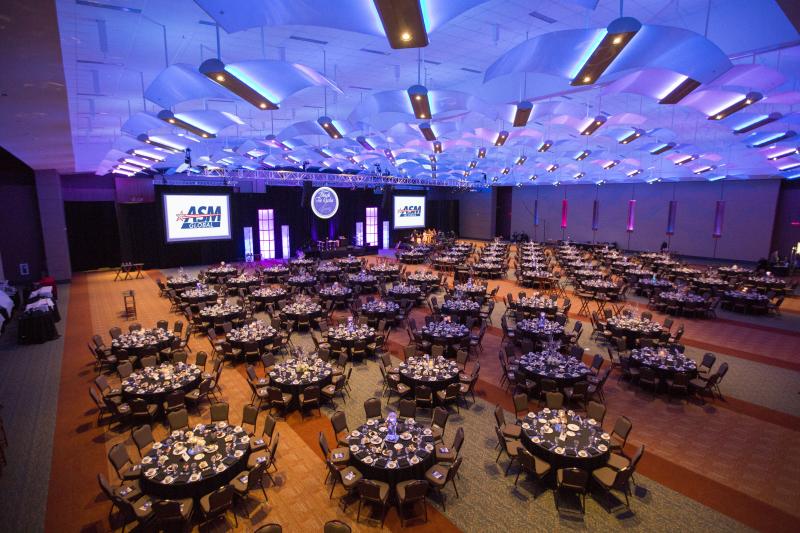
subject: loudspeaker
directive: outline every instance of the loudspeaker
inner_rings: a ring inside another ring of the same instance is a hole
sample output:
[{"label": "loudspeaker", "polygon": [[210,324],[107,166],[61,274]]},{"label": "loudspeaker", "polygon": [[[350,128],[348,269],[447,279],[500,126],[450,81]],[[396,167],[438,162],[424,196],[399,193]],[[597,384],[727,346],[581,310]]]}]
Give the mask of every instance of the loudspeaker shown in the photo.
[{"label": "loudspeaker", "polygon": [[305,208],[309,207],[309,204],[312,192],[312,188],[313,186],[311,181],[303,181],[302,192],[300,207]]},{"label": "loudspeaker", "polygon": [[389,207],[390,198],[392,197],[393,187],[390,185],[385,185],[383,189],[383,194],[381,204],[381,209],[385,209]]}]

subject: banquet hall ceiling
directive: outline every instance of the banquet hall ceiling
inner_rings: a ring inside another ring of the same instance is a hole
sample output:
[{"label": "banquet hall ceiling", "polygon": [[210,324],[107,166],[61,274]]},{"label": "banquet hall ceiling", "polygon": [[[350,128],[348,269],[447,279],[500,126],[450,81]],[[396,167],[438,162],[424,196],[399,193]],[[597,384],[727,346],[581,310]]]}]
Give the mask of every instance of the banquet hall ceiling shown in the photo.
[{"label": "banquet hall ceiling", "polygon": [[[573,86],[570,82],[610,23],[621,16],[619,0],[462,0],[421,0],[430,44],[420,49],[391,49],[371,0],[168,0],[56,0],[76,171],[108,172],[135,149],[154,149],[141,141],[147,136],[191,149],[194,167],[265,169],[294,165],[374,173],[377,168],[397,175],[424,176],[434,180],[458,179],[484,184],[514,184],[737,179],[800,175],[800,155],[787,153],[800,145],[798,135],[756,148],[753,143],[779,133],[800,130],[800,35],[776,0],[625,0],[622,13],[643,25],[623,51],[593,84]],[[200,72],[202,62],[219,57],[228,71],[246,74],[279,109],[262,110],[222,87]],[[428,88],[432,117],[416,119],[406,91],[417,83]],[[685,74],[702,84],[674,106],[658,102]],[[753,92],[764,98],[721,120],[709,120],[709,116]],[[205,139],[157,117],[165,110],[210,134]],[[526,127],[511,126],[518,102],[530,101],[534,107]],[[735,127],[772,113],[779,118],[748,133],[734,134]],[[165,160],[155,166],[174,168],[184,162],[184,153],[159,153]],[[343,138],[330,138],[317,119],[330,116]],[[606,120],[592,135],[581,135],[581,130],[597,116]],[[428,121],[442,152],[424,137],[419,125]],[[650,153],[669,142],[675,146],[659,155]],[[509,132],[503,146],[494,146],[501,131]],[[538,151],[546,140],[553,144],[547,151]],[[485,147],[485,159],[476,156]]]}]

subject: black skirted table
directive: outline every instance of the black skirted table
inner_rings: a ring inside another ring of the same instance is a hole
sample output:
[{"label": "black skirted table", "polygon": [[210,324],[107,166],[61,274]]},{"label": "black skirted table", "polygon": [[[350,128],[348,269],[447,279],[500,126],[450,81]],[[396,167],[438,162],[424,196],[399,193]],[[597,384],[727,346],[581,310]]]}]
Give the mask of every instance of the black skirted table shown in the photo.
[{"label": "black skirted table", "polygon": [[121,335],[112,341],[112,351],[126,350],[129,355],[136,356],[149,352],[154,354],[165,348],[170,347],[174,343],[175,336],[172,332],[162,329],[157,328],[153,329],[144,329]]},{"label": "black skirted table", "polygon": [[298,396],[308,386],[316,385],[322,388],[331,382],[332,376],[332,365],[319,359],[306,360],[300,359],[290,359],[275,365],[269,373],[270,383],[278,388],[283,392],[293,394],[297,402]]},{"label": "black skirted table", "polygon": [[538,352],[530,352],[521,356],[519,363],[519,368],[528,379],[539,382],[543,379],[551,379],[561,388],[571,386],[580,381],[585,380],[590,370],[585,364],[571,357],[567,357],[558,353]]},{"label": "black skirted table", "polygon": [[591,471],[604,465],[608,460],[610,453],[610,437],[596,421],[583,418],[571,410],[551,410],[546,408],[538,413],[529,412],[522,420],[521,442],[528,451],[551,464],[554,469],[575,467],[587,471]]},{"label": "black skirted table", "polygon": [[18,344],[40,344],[58,338],[59,334],[55,325],[61,319],[56,305],[51,308],[25,312],[19,317],[18,324]]},{"label": "black skirted table", "polygon": [[432,391],[436,391],[446,389],[449,384],[459,382],[459,368],[455,361],[440,357],[421,356],[421,357],[408,357],[405,362],[400,363],[399,368],[400,381],[414,389],[419,386],[428,386]]},{"label": "black skirted table", "polygon": [[120,383],[123,396],[126,400],[138,398],[144,399],[149,403],[161,403],[167,395],[175,391],[187,392],[198,386],[202,373],[202,369],[193,364],[177,363],[179,364],[163,364],[159,366],[144,368],[134,372]]}]

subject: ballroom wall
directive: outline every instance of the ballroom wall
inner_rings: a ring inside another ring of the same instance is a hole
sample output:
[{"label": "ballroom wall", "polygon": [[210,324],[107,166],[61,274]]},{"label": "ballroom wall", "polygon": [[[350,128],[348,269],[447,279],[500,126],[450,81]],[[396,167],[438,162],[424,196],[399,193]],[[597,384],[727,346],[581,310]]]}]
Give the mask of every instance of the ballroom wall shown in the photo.
[{"label": "ballroom wall", "polygon": [[462,238],[485,239],[492,239],[495,234],[495,227],[496,215],[495,211],[496,199],[496,190],[492,188],[488,190],[484,189],[476,192],[463,192],[452,196],[459,201],[459,234]]}]

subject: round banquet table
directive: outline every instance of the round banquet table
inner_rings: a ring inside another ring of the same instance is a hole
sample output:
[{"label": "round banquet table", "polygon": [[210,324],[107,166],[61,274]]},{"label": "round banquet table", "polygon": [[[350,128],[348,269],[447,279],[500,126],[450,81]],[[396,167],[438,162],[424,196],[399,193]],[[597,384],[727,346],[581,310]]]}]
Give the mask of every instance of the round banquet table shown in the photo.
[{"label": "round banquet table", "polygon": [[764,287],[773,290],[784,290],[786,287],[786,281],[782,279],[771,276],[753,276],[747,278],[747,282],[758,287]]},{"label": "round banquet table", "polygon": [[202,369],[192,364],[179,363],[175,365],[169,364],[162,364],[155,367],[145,368],[133,372],[129,377],[122,380],[120,389],[125,400],[139,398],[145,399],[148,403],[160,404],[169,393],[179,391],[187,392],[197,387],[202,376]]},{"label": "round banquet table", "polygon": [[218,267],[209,269],[206,273],[206,277],[219,281],[230,276],[235,276],[238,272],[236,268],[232,267]]},{"label": "round banquet table", "polygon": [[[184,431],[173,431],[165,440],[154,443],[153,447],[143,458],[141,464],[142,474],[140,478],[140,486],[143,493],[159,498],[170,499],[198,498],[211,492],[229,482],[245,468],[250,452],[249,437],[241,427],[233,427],[223,422],[212,425],[199,424],[192,429]],[[197,449],[198,453],[194,453],[194,445],[187,442],[198,438],[205,441],[205,445]],[[178,446],[183,446],[186,450],[185,454],[177,455],[173,453]]]},{"label": "round banquet table", "polygon": [[243,310],[239,305],[217,304],[212,306],[204,308],[200,310],[200,316],[204,319],[210,321],[215,321],[219,320],[226,321],[231,321],[235,318],[239,317]]},{"label": "round banquet table", "polygon": [[166,286],[171,289],[175,289],[177,291],[190,287],[196,286],[199,282],[198,278],[185,276],[183,277],[175,277],[171,279],[167,279]]},{"label": "round banquet table", "polygon": [[306,318],[310,319],[318,317],[322,314],[322,309],[319,304],[311,303],[301,303],[296,302],[285,305],[279,312],[286,318],[292,320],[297,320],[302,318]]},{"label": "round banquet table", "polygon": [[658,299],[667,304],[675,304],[679,309],[683,309],[688,305],[689,307],[694,306],[703,305],[706,303],[706,299],[702,296],[693,293],[682,291],[664,291],[658,294]]},{"label": "round banquet table", "polygon": [[317,281],[315,277],[308,274],[301,274],[303,275],[290,276],[287,280],[287,284],[291,286],[296,287],[302,288],[314,286]]},{"label": "round banquet table", "polygon": [[486,295],[487,290],[487,286],[480,284],[468,283],[463,283],[455,284],[454,289],[455,293],[461,293],[467,296],[472,297],[482,297]]},{"label": "round banquet table", "polygon": [[477,302],[466,299],[456,300],[458,299],[450,299],[441,304],[441,313],[447,315],[458,318],[463,321],[466,317],[477,316],[479,315],[481,306]]},{"label": "round banquet table", "polygon": [[261,351],[267,346],[274,344],[278,334],[276,330],[259,319],[258,321],[231,330],[226,336],[232,347],[243,349],[246,343],[255,341]]},{"label": "round banquet table", "polygon": [[290,270],[288,266],[282,264],[264,268],[262,272],[267,281],[274,282],[280,281],[281,279],[289,274]]},{"label": "round banquet table", "polygon": [[363,264],[361,260],[357,258],[353,257],[342,257],[337,259],[336,260],[336,264],[340,267],[350,272],[356,272],[362,269]]},{"label": "round banquet table", "polygon": [[558,311],[557,301],[547,297],[525,297],[520,299],[516,303],[516,309],[528,313],[535,314],[544,313],[552,315]]},{"label": "round banquet table", "polygon": [[491,278],[500,276],[506,267],[504,263],[496,262],[479,262],[471,265],[472,270],[484,277],[489,277]]},{"label": "round banquet table", "polygon": [[659,278],[655,279],[648,277],[646,278],[642,278],[638,283],[641,288],[650,289],[656,291],[660,291],[672,289],[674,287],[674,283],[666,279]]},{"label": "round banquet table", "polygon": [[[604,465],[608,460],[610,453],[610,436],[593,420],[586,420],[570,410],[563,410],[556,411],[546,408],[537,413],[529,412],[522,420],[521,444],[532,454],[550,463],[553,469],[577,467],[589,472]],[[564,440],[559,439],[564,431]]]},{"label": "round banquet table", "polygon": [[342,272],[341,268],[335,264],[331,263],[322,263],[317,267],[316,271],[316,275],[318,279],[323,280],[333,279],[337,279]]},{"label": "round banquet table", "polygon": [[112,351],[124,349],[129,355],[138,356],[147,351],[153,351],[157,354],[162,349],[169,347],[173,344],[175,336],[172,332],[160,329],[145,329],[134,332],[122,334],[111,342]]},{"label": "round banquet table", "polygon": [[[444,390],[452,383],[457,383],[459,380],[459,369],[456,362],[442,357],[432,358],[428,356],[422,356],[420,357],[408,357],[406,361],[399,364],[399,369],[400,381],[414,389],[423,385],[427,386],[433,391]],[[432,361],[433,366],[430,366]]]},{"label": "round banquet table", "polygon": [[262,287],[252,291],[250,298],[254,301],[262,303],[272,303],[288,297],[288,291],[281,287]]},{"label": "round banquet table", "polygon": [[585,380],[590,372],[589,368],[579,360],[556,353],[551,355],[545,352],[530,352],[521,356],[519,363],[519,368],[528,379],[539,382],[543,379],[550,379],[556,382],[559,388],[569,387],[580,381]]},{"label": "round banquet table", "polygon": [[363,292],[364,289],[374,289],[377,285],[378,280],[376,276],[363,271],[356,273],[348,274],[346,278],[347,283],[351,286],[360,286]]},{"label": "round banquet table", "polygon": [[607,326],[617,337],[626,336],[629,349],[634,347],[638,338],[654,338],[660,336],[662,330],[662,326],[655,322],[627,317],[615,316],[606,321]]},{"label": "round banquet table", "polygon": [[423,263],[428,255],[421,252],[408,251],[406,252],[401,252],[399,255],[399,260],[404,263],[410,264],[414,264]]},{"label": "round banquet table", "polygon": [[434,285],[438,285],[439,281],[439,276],[431,272],[420,271],[412,273],[407,276],[407,282],[412,284],[421,286],[426,290],[430,287]]},{"label": "round banquet table", "polygon": [[299,401],[299,395],[307,387],[316,385],[322,388],[330,383],[332,378],[332,366],[330,362],[325,362],[320,359],[302,360],[292,358],[275,365],[269,374],[270,384],[279,388],[282,392],[294,395],[295,401]]},{"label": "round banquet table", "polygon": [[651,348],[633,349],[630,355],[630,359],[633,364],[637,366],[644,366],[652,368],[661,378],[670,377],[677,373],[686,373],[691,380],[697,374],[697,365],[695,361],[688,357],[678,352],[669,352],[665,350],[659,350]]},{"label": "round banquet table", "polygon": [[249,275],[237,276],[239,277],[230,278],[226,281],[226,285],[230,287],[241,288],[246,288],[260,285],[261,281],[257,276]]},{"label": "round banquet table", "polygon": [[691,284],[699,289],[708,290],[715,292],[723,290],[731,286],[731,282],[721,278],[700,277],[693,280]]},{"label": "round banquet table", "polygon": [[368,302],[362,305],[361,309],[361,313],[371,319],[390,318],[394,318],[399,310],[399,306],[396,302],[385,300],[375,300],[377,301]]},{"label": "round banquet table", "polygon": [[420,329],[421,333],[424,339],[428,340],[434,344],[441,344],[451,348],[461,344],[464,340],[469,338],[469,329],[465,326],[460,324],[447,322],[433,322]]},{"label": "round banquet table", "polygon": [[181,300],[189,304],[196,304],[202,302],[213,302],[217,300],[218,295],[216,291],[206,288],[196,289],[198,288],[191,288],[180,293]]},{"label": "round banquet table", "polygon": [[398,421],[396,431],[399,438],[396,443],[384,441],[388,433],[385,420],[373,420],[352,431],[347,438],[350,449],[350,463],[361,472],[365,478],[386,482],[392,485],[398,482],[413,479],[425,479],[425,472],[435,463],[434,448],[434,439],[431,429],[419,426],[410,418],[403,422]]},{"label": "round banquet table", "polygon": [[346,302],[352,296],[352,289],[343,285],[334,285],[321,288],[318,292],[321,299],[325,301],[332,301],[338,304]]},{"label": "round banquet table", "polygon": [[527,337],[533,340],[542,341],[551,336],[557,339],[561,337],[564,333],[564,327],[557,322],[548,320],[534,319],[525,319],[516,323],[516,334],[521,337]]},{"label": "round banquet table", "polygon": [[421,290],[419,286],[402,283],[395,284],[387,291],[389,295],[395,299],[410,299],[415,300],[421,297]]},{"label": "round banquet table", "polygon": [[463,265],[464,259],[457,258],[453,257],[439,257],[433,260],[434,267],[438,269],[454,267],[459,265]]},{"label": "round banquet table", "polygon": [[333,328],[329,328],[327,337],[329,343],[334,340],[340,342],[343,348],[352,348],[357,341],[363,341],[368,344],[374,341],[376,336],[376,332],[374,328],[366,325],[358,326],[351,324],[344,326],[338,326]]},{"label": "round banquet table", "polygon": [[395,279],[399,275],[400,269],[398,264],[392,263],[378,263],[380,264],[375,264],[369,267],[369,272],[376,276],[386,279]]},{"label": "round banquet table", "polygon": [[289,261],[290,265],[294,267],[307,268],[311,267],[316,264],[316,261],[313,259],[302,257],[304,258],[296,258]]}]

